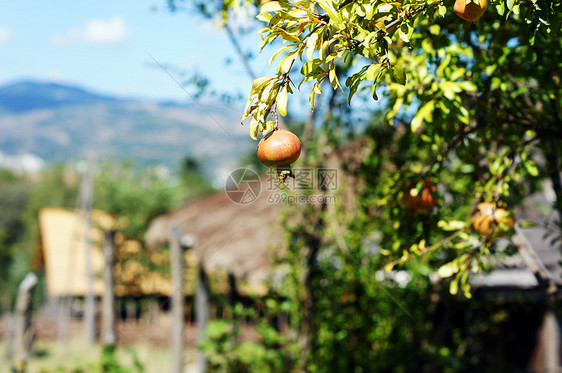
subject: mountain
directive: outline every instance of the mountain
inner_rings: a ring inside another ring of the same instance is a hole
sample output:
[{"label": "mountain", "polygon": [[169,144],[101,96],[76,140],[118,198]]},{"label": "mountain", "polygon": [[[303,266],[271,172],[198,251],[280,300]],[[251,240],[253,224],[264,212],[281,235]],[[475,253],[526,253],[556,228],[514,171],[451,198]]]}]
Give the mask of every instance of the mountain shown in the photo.
[{"label": "mountain", "polygon": [[96,94],[82,88],[52,83],[20,82],[0,88],[0,152],[7,154],[35,154],[47,162],[59,160],[85,159],[92,152],[100,158],[134,159],[141,166],[163,164],[174,169],[185,156],[194,156],[202,160],[210,176],[215,176],[236,165],[239,157],[255,148],[247,135],[247,128],[240,125],[239,120],[242,111],[202,102],[203,109],[195,103],[188,105],[152,102],[118,98]]},{"label": "mountain", "polygon": [[64,106],[97,103],[107,103],[119,101],[118,99],[113,98],[92,93],[78,87],[67,86],[55,83],[42,83],[29,81],[25,81],[8,85],[0,88],[0,108],[10,112],[20,112],[44,108],[54,108]]}]

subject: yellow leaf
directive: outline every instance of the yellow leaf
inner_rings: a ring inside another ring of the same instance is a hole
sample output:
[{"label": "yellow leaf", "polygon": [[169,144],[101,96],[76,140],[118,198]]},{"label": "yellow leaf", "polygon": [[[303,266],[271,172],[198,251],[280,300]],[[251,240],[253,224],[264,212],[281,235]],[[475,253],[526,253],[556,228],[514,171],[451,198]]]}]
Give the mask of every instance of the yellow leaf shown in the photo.
[{"label": "yellow leaf", "polygon": [[311,61],[313,60],[313,56],[316,45],[318,38],[318,34],[314,33],[308,37],[306,44],[307,49],[306,54],[308,60]]},{"label": "yellow leaf", "polygon": [[278,95],[277,98],[277,108],[279,112],[280,115],[285,116],[287,115],[287,106],[288,98],[287,85],[285,85],[281,90]]},{"label": "yellow leaf", "polygon": [[280,64],[280,68],[282,72],[287,73],[289,72],[292,65],[297,56],[296,51],[290,53],[284,57]]},{"label": "yellow leaf", "polygon": [[271,1],[261,6],[260,13],[271,12],[276,12],[280,10],[282,10],[282,6],[280,5],[278,1]]},{"label": "yellow leaf", "polygon": [[250,136],[253,140],[257,140],[257,136],[259,129],[259,122],[254,118],[252,118],[250,125]]},{"label": "yellow leaf", "polygon": [[437,272],[440,277],[445,278],[449,277],[458,272],[459,268],[457,262],[453,261],[448,263],[447,263],[440,267]]}]

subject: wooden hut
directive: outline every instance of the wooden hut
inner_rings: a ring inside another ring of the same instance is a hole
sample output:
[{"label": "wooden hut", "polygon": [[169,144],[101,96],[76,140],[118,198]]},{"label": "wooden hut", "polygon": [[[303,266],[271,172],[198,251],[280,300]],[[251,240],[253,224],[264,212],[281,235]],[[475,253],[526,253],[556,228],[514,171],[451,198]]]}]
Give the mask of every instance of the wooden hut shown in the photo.
[{"label": "wooden hut", "polygon": [[[101,278],[104,262],[102,251],[103,235],[104,230],[114,229],[116,225],[115,219],[103,211],[94,210],[91,217],[92,223],[90,233],[86,235],[86,226],[84,218],[79,211],[60,208],[46,208],[41,210],[39,215],[40,235],[40,241],[37,264],[44,270],[48,295],[52,297],[73,296],[85,296],[87,289],[86,251],[86,242],[85,237],[89,237],[92,243],[92,250],[91,257],[94,276],[94,292],[97,296],[101,296],[103,289],[103,283]],[[140,296],[145,295],[168,296],[171,292],[171,286],[166,275],[152,270],[147,266],[142,264],[140,256],[143,250],[140,242],[131,240],[124,240],[121,235],[116,235],[116,244],[118,248],[118,259],[115,269],[117,281],[115,291],[116,296]],[[153,263],[166,264],[167,257],[152,252],[151,259]]]}]

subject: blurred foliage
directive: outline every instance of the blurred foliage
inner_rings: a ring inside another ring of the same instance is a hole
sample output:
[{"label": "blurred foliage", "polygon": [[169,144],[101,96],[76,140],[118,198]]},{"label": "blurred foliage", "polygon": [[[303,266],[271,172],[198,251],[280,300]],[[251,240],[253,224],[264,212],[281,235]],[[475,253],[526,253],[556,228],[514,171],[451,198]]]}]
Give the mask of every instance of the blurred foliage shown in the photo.
[{"label": "blurred foliage", "polygon": [[107,162],[101,165],[94,181],[94,188],[93,207],[113,215],[117,220],[117,230],[124,234],[126,238],[142,241],[149,223],[156,216],[168,212],[172,205],[174,198],[172,190],[168,184],[167,180],[161,178],[154,169],[137,170],[132,162],[114,163]]},{"label": "blurred foliage", "polygon": [[[40,239],[38,218],[40,210],[46,207],[59,207],[73,209],[79,207],[78,193],[83,174],[74,163],[63,164],[58,163],[35,175],[19,175],[7,170],[0,170],[0,267],[0,313],[11,309],[17,290],[17,285],[29,270],[38,271],[40,267],[38,252]],[[115,228],[123,239],[133,239],[142,242],[150,221],[154,218],[189,200],[205,195],[213,191],[209,182],[204,178],[200,164],[192,159],[187,158],[175,181],[157,168],[137,169],[132,161],[113,162],[107,161],[101,163],[94,172],[94,187],[93,208],[103,210],[115,217],[117,223]],[[166,271],[151,262],[143,251],[137,256],[120,260],[137,260],[152,269]],[[44,299],[44,286],[39,286],[36,295],[38,300]]]},{"label": "blurred foliage", "polygon": [[[291,349],[287,349],[289,340],[269,325],[261,322],[258,326],[258,331],[260,335],[260,341],[240,341],[241,326],[237,323],[224,320],[211,320],[206,328],[204,338],[199,347],[208,358],[207,370],[212,372],[229,373],[258,372],[270,373],[281,372],[288,372],[291,364],[291,356],[287,353]],[[256,317],[250,308],[244,310],[238,306],[238,311],[243,311],[247,317]]]},{"label": "blurred foliage", "polygon": [[[42,208],[50,206],[73,207],[76,203],[78,179],[70,175],[64,165],[59,163],[33,178],[25,175],[15,175],[6,170],[1,171],[3,176],[0,180],[0,190],[6,191],[0,195],[6,198],[6,209],[2,208],[0,214],[10,229],[9,240],[0,242],[0,251],[3,261],[0,282],[0,311],[9,310],[15,298],[18,284],[30,270],[34,270],[37,246],[39,238],[38,213]],[[42,287],[40,285],[35,293],[37,297],[44,296],[41,291]]]},{"label": "blurred foliage", "polygon": [[180,166],[179,176],[178,195],[179,201],[175,201],[176,206],[190,201],[210,194],[215,191],[210,182],[203,176],[204,174],[203,165],[199,159],[189,156],[184,158]]},{"label": "blurred foliage", "polygon": [[[13,173],[7,170],[0,170],[0,268],[9,269],[16,253],[17,245],[15,245],[25,228],[22,213],[29,200],[31,191],[30,185],[24,178]],[[6,288],[9,285],[10,271],[3,269],[0,273],[0,289]],[[0,303],[0,311],[5,300]]]}]

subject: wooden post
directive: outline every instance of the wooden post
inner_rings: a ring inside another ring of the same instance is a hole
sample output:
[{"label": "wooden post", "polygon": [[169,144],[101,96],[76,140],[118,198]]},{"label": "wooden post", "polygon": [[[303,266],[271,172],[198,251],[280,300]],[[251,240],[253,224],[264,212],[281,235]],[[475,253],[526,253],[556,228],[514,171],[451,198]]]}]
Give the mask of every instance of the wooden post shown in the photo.
[{"label": "wooden post", "polygon": [[[207,325],[209,312],[209,299],[207,281],[207,277],[202,263],[199,264],[199,279],[196,292],[196,322],[198,333],[198,338],[197,336],[198,344],[202,342],[205,329]],[[198,352],[199,358],[198,373],[204,373],[206,370],[206,356],[200,351]]]},{"label": "wooden post", "polygon": [[63,296],[57,296],[56,330],[57,342],[62,345],[66,345],[68,343],[69,335],[69,328],[71,312],[72,302],[72,295],[67,295]]},{"label": "wooden post", "polygon": [[31,327],[32,305],[31,303],[33,291],[37,284],[38,278],[34,273],[30,272],[25,277],[19,285],[15,308],[15,313],[13,321],[14,332],[13,337],[12,360],[12,372],[17,373],[24,372],[29,358],[33,333]]},{"label": "wooden post", "polygon": [[548,307],[545,313],[540,333],[541,344],[543,347],[543,364],[545,372],[557,372],[562,371],[560,364],[560,341],[560,327],[555,313],[553,307]]},{"label": "wooden post", "polygon": [[133,297],[127,297],[125,300],[125,317],[127,321],[136,321],[137,317],[137,303]]},{"label": "wooden post", "polygon": [[169,238],[170,250],[170,265],[172,281],[171,308],[171,337],[170,341],[171,361],[170,369],[171,373],[183,373],[184,361],[183,357],[185,344],[185,340],[184,336],[185,330],[184,289],[184,253],[185,245],[182,245],[182,238],[177,223],[173,222]]},{"label": "wooden post", "polygon": [[105,261],[103,276],[104,289],[102,297],[102,329],[101,336],[102,344],[106,346],[115,344],[117,340],[116,329],[116,313],[114,287],[115,287],[115,275],[114,270],[116,257],[115,242],[115,230],[104,231],[104,245],[103,249]]},{"label": "wooden post", "polygon": [[84,221],[85,264],[86,268],[87,286],[85,297],[84,310],[84,333],[85,339],[88,344],[94,344],[96,340],[96,299],[94,291],[94,284],[95,276],[93,267],[92,250],[91,229],[92,225],[91,218],[91,213],[93,193],[93,177],[95,161],[94,157],[90,156],[88,160],[88,165],[84,176],[82,180],[80,194],[80,207]]}]

